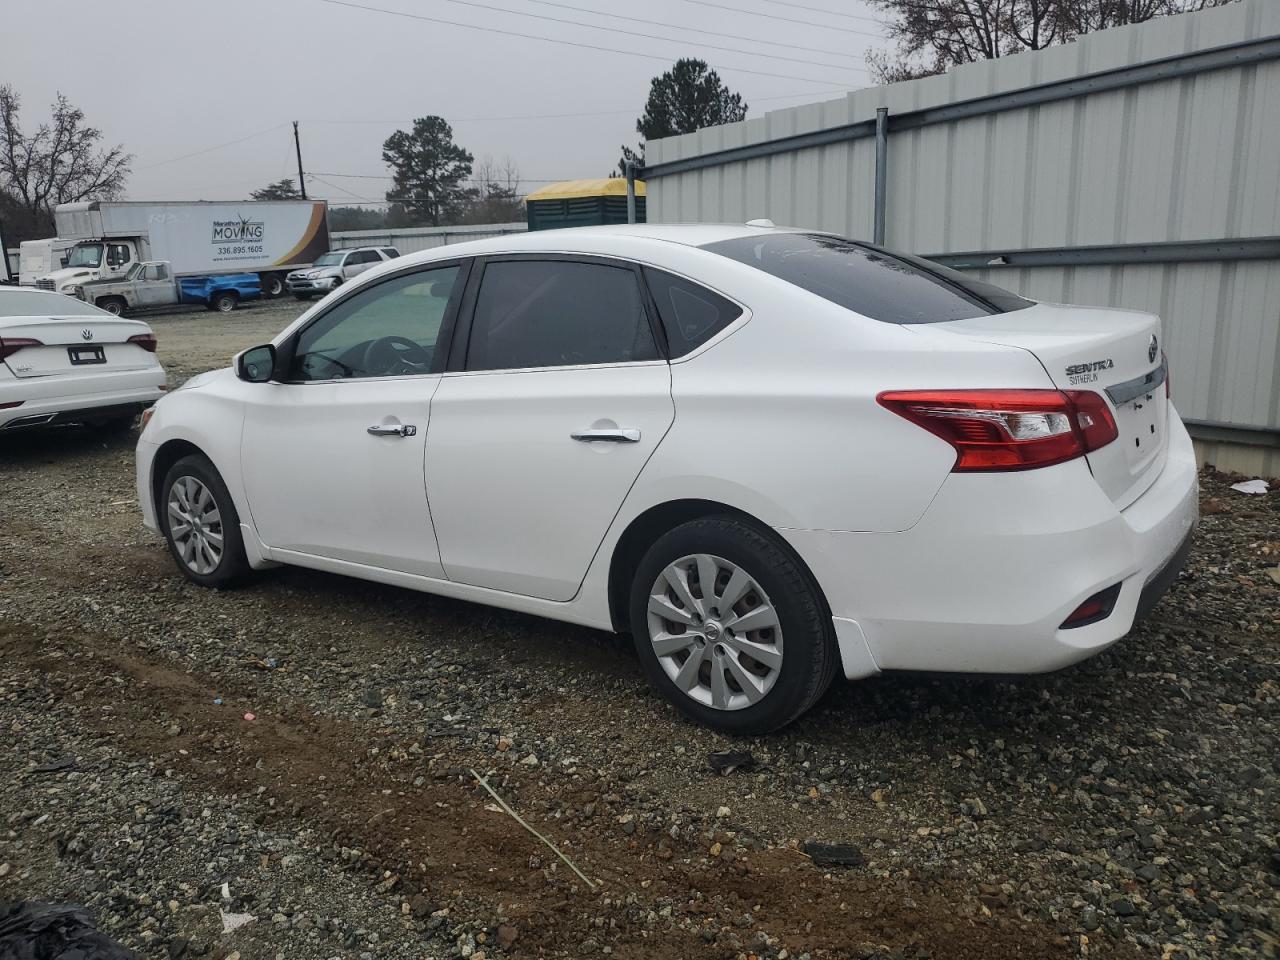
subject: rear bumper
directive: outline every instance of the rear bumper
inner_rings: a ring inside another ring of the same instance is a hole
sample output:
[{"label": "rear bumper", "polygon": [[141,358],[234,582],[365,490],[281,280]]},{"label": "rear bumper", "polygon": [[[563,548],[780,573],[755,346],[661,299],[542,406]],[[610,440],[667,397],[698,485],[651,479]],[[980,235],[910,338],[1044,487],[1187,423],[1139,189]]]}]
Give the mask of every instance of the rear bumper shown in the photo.
[{"label": "rear bumper", "polygon": [[[1190,437],[1171,408],[1168,461],[1154,484],[1123,511],[1103,494],[1082,459],[1039,470],[1006,474],[952,474],[918,524],[896,535],[780,530],[808,563],[823,588],[836,621],[846,675],[857,678],[882,669],[1017,674],[1048,672],[1092,656],[1124,636],[1171,585],[1185,559],[1198,516],[1198,476]],[[1073,629],[1060,626],[1086,598],[1118,583],[1121,591],[1108,618]]]},{"label": "rear bumper", "polygon": [[101,375],[100,382],[88,383],[74,378],[48,377],[7,380],[0,383],[0,404],[21,401],[19,406],[0,409],[0,431],[6,431],[62,423],[115,418],[134,415],[164,396],[165,373],[157,366],[152,370],[123,372],[119,374]]}]

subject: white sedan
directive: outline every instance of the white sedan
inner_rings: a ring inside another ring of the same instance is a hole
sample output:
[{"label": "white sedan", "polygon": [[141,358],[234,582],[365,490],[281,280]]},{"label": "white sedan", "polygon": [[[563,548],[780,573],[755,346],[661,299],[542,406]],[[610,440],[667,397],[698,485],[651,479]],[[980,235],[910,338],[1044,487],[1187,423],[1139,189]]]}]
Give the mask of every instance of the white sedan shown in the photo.
[{"label": "white sedan", "polygon": [[155,354],[157,341],[151,328],[142,321],[120,318],[70,296],[23,287],[0,286],[0,433],[73,421],[118,430],[131,426],[138,414],[164,394],[166,376]]},{"label": "white sedan", "polygon": [[539,232],[429,250],[381,265],[317,304],[270,343],[240,353],[232,368],[201,375],[157,404],[138,444],[137,479],[146,525],[164,534],[181,571],[194,582],[219,588],[273,563],[304,566],[633,634],[642,664],[660,692],[696,720],[734,733],[782,727],[814,704],[838,672],[855,679],[894,669],[1019,674],[1057,669],[1102,650],[1124,635],[1177,574],[1197,518],[1197,472],[1191,442],[1170,401],[1159,319],[1146,313],[1039,304],[931,263],[834,236],[745,225],[647,225]]}]

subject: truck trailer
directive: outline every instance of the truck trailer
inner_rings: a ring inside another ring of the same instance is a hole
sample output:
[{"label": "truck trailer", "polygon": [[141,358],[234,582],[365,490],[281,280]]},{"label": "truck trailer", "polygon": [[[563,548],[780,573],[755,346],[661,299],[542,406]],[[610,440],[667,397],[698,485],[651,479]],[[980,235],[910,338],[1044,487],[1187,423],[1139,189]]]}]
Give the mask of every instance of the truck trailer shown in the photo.
[{"label": "truck trailer", "polygon": [[132,202],[92,201],[57,205],[55,215],[58,237],[74,239],[65,268],[53,270],[37,280],[37,287],[69,294],[89,282],[122,278],[135,263],[151,261],[167,261],[175,279],[254,273],[258,276],[262,293],[275,297],[284,291],[284,278],[291,269],[309,265],[329,248],[325,202],[290,200],[284,201],[172,202]]}]

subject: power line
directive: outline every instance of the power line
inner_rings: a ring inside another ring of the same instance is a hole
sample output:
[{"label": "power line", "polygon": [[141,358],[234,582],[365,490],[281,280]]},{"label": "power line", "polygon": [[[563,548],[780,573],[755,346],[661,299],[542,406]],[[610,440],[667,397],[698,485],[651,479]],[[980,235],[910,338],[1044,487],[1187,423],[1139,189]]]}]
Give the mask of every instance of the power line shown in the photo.
[{"label": "power line", "polygon": [[[802,45],[696,28],[681,24],[678,29],[683,31],[780,47],[853,59],[859,59],[854,55],[839,51],[821,48],[815,48]],[[654,26],[671,27],[667,23],[603,11],[599,11],[551,0],[528,0],[528,2],[554,7],[567,9],[590,14]]]},{"label": "power line", "polygon": [[[575,119],[608,116],[635,114],[636,107],[622,109],[601,111],[548,114],[520,114],[500,116],[487,116],[456,118],[449,118],[448,123],[453,124],[472,122],[504,122],[529,120]],[[414,119],[347,119],[317,118],[305,121],[309,124],[359,125],[369,124],[380,125],[412,125]],[[832,89],[765,97],[744,97],[751,104],[773,102],[786,99],[809,98],[826,94],[843,94],[848,92],[846,88],[830,88]]]},{"label": "power line", "polygon": [[154,167],[175,162],[211,152],[255,138],[279,129],[288,125],[287,123],[280,123],[273,126],[239,138],[212,146],[176,157],[135,168],[139,170],[150,169]]},{"label": "power line", "polygon": [[[457,21],[354,3],[349,0],[319,0],[319,2],[365,11],[464,28],[489,33],[513,37],[524,40],[532,40],[664,62],[669,62],[671,57],[603,46],[582,42],[540,36],[492,27],[466,23]],[[717,69],[780,79],[787,79],[819,84],[830,84],[830,80],[775,73],[744,68],[715,65]]]},{"label": "power line", "polygon": [[[881,34],[875,34],[846,27],[842,27],[805,20],[796,19],[763,12],[748,10],[708,0],[684,0],[689,3],[726,10],[734,13],[755,16],[785,22],[841,32],[871,37],[882,40],[886,38]],[[337,0],[325,0],[325,2],[337,2]]]},{"label": "power line", "polygon": [[877,23],[884,22],[879,18],[863,14],[854,14],[795,3],[790,0],[763,0],[777,5],[797,9],[801,9],[828,15]]},{"label": "power line", "polygon": [[[317,177],[324,176],[343,178],[366,179],[379,179],[390,180],[395,178],[390,174],[358,174],[327,172],[320,174],[314,174],[309,172],[308,175]],[[542,179],[519,176],[515,178],[519,183],[555,183],[574,178]],[[459,178],[459,182],[486,183],[499,182],[491,178],[466,177],[468,178]]]},{"label": "power line", "polygon": [[579,27],[616,34],[685,45],[762,58],[849,71],[857,69],[866,72],[864,68],[857,68],[776,54],[772,54],[668,37],[613,27],[603,26],[580,21],[534,13],[513,10],[472,0],[445,0],[450,3],[467,7]]}]

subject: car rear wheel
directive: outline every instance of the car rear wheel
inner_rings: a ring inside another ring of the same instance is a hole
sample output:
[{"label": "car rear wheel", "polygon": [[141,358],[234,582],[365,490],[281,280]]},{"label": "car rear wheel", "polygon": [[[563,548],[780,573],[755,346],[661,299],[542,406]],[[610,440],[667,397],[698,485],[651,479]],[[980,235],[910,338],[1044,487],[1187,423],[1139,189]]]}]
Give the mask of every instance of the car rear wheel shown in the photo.
[{"label": "car rear wheel", "polygon": [[125,311],[126,304],[124,300],[115,297],[99,299],[96,304],[98,307],[115,316],[121,316]]},{"label": "car rear wheel", "polygon": [[224,482],[210,461],[202,455],[190,455],[179,460],[169,469],[163,481],[159,501],[160,523],[171,552],[181,572],[190,580],[202,586],[220,588],[231,586],[245,578],[250,571],[241,536],[238,514]]},{"label": "car rear wheel", "polygon": [[733,733],[764,733],[788,724],[812,706],[831,684],[838,660],[831,619],[816,583],[794,554],[769,532],[731,516],[691,520],[663,535],[642,558],[633,580],[630,619],[638,654],[653,685],[682,712],[705,725]]},{"label": "car rear wheel", "polygon": [[277,274],[271,274],[262,278],[261,283],[261,288],[264,295],[268,298],[275,298],[281,296],[285,288],[283,279]]},{"label": "car rear wheel", "polygon": [[233,292],[223,292],[217,293],[211,298],[209,306],[213,310],[217,312],[231,312],[236,308],[238,301],[238,297]]}]

